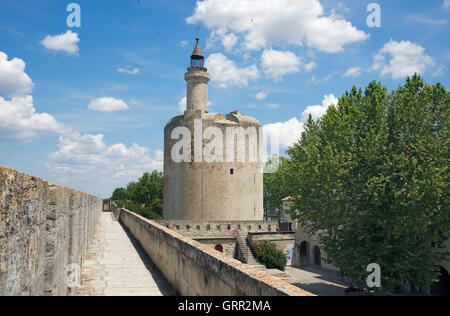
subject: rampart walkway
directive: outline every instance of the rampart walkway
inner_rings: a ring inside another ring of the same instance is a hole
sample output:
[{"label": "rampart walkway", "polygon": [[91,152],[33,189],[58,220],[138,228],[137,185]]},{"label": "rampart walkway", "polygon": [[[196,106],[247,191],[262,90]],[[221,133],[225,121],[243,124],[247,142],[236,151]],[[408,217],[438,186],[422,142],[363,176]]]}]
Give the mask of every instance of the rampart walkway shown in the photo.
[{"label": "rampart walkway", "polygon": [[137,242],[124,229],[119,222],[113,220],[110,213],[102,213],[95,237],[89,248],[86,261],[83,268],[82,275],[82,285],[74,292],[79,296],[169,296],[175,294],[171,287],[162,275],[142,250]]}]

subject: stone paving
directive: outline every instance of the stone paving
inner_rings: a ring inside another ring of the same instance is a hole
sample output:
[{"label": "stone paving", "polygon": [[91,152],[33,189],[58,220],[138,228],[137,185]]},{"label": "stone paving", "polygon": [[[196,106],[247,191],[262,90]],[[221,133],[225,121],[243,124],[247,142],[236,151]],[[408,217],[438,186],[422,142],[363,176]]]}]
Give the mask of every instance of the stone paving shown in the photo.
[{"label": "stone paving", "polygon": [[345,281],[340,276],[338,272],[324,269],[320,267],[310,266],[305,267],[287,267],[285,272],[291,276],[290,283],[302,289],[319,296],[344,296],[347,287]]},{"label": "stone paving", "polygon": [[84,264],[81,279],[82,285],[75,290],[75,295],[80,296],[171,296],[176,294],[163,276],[154,265],[135,240],[124,229],[119,222],[114,221],[110,213],[103,213],[94,239],[88,251],[86,261]]}]

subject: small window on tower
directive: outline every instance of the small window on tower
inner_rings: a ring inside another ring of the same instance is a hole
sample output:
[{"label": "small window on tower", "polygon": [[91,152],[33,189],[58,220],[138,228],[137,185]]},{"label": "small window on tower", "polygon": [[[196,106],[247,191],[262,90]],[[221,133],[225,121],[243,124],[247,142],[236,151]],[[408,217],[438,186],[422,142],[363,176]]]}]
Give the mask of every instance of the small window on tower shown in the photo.
[{"label": "small window on tower", "polygon": [[230,169],[230,175],[234,175],[234,169]]}]

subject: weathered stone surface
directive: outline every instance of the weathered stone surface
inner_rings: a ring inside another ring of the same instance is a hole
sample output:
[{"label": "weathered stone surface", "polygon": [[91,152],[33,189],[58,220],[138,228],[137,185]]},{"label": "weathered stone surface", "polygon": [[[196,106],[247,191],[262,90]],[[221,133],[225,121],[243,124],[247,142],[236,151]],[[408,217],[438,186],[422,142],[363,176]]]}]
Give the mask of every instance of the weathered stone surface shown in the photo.
[{"label": "weathered stone surface", "polygon": [[[85,199],[84,208],[77,213],[83,219],[77,223],[81,225],[94,227],[101,213],[102,199],[56,185],[50,185],[44,180],[0,166],[0,296],[33,295],[66,295],[68,291],[67,286],[67,274],[66,269],[71,260],[69,243],[73,238],[72,233],[80,231],[80,226],[75,230],[71,228],[70,215],[72,200],[75,196]],[[80,246],[76,248],[76,252],[72,253],[73,257],[80,258],[78,262],[81,266],[81,259],[84,255],[92,235],[85,234],[82,238],[75,238]]]},{"label": "weathered stone surface", "polygon": [[111,214],[107,213],[103,213],[95,236],[89,248],[83,268],[82,279],[81,286],[75,290],[75,295],[80,296],[133,296],[137,295],[142,296],[170,296],[176,294],[161,274],[132,237],[128,235],[121,225],[117,221],[113,221]]},{"label": "weathered stone surface", "polygon": [[306,296],[313,295],[284,281],[236,260],[188,237],[183,236],[168,228],[126,210],[121,210],[116,216],[140,244],[146,253],[170,283],[181,295],[188,296]]}]

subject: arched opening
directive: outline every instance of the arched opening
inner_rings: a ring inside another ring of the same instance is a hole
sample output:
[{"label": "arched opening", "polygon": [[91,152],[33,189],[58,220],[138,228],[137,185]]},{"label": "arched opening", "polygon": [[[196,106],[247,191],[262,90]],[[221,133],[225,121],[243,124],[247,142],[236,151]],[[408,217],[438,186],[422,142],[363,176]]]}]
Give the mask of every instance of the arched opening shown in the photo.
[{"label": "arched opening", "polygon": [[314,265],[317,266],[321,266],[322,264],[321,251],[319,247],[317,246],[315,246],[314,249]]},{"label": "arched opening", "polygon": [[215,246],[215,250],[219,251],[219,252],[223,253],[223,246],[219,244]]},{"label": "arched opening", "polygon": [[431,295],[438,296],[450,296],[450,276],[448,272],[445,268],[441,267],[440,266],[441,274],[439,280],[439,281],[433,284],[430,289]]},{"label": "arched opening", "polygon": [[301,266],[308,265],[309,263],[309,253],[308,248],[309,250],[309,245],[307,241],[304,241],[300,244],[299,251],[300,264]]}]

